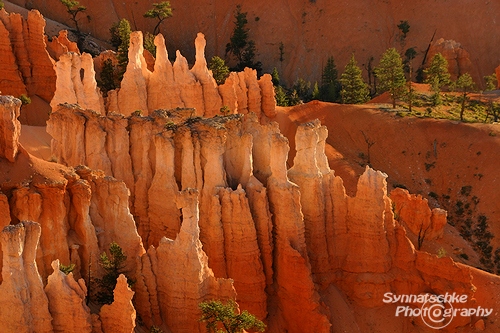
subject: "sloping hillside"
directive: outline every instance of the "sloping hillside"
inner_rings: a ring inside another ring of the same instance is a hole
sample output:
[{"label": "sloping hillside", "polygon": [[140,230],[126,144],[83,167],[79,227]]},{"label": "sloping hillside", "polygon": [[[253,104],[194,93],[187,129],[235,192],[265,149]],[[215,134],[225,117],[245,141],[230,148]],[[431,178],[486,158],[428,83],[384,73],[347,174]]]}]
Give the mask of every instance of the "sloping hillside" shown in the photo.
[{"label": "sloping hillside", "polygon": [[[248,12],[248,26],[250,30],[250,38],[255,40],[264,69],[270,72],[276,66],[291,84],[300,76],[312,81],[320,79],[321,69],[329,55],[333,55],[340,70],[354,52],[360,64],[367,64],[370,57],[374,57],[375,66],[380,56],[389,46],[403,50],[414,46],[419,53],[414,63],[421,63],[425,51],[434,33],[436,38],[452,39],[460,43],[469,52],[473,67],[471,73],[477,82],[482,81],[482,76],[491,74],[500,62],[500,55],[497,51],[500,39],[496,23],[500,21],[500,1],[472,1],[468,0],[444,1],[359,0],[355,1],[298,0],[288,1],[281,0],[272,1],[257,0],[250,2],[241,2],[243,12]],[[203,32],[207,38],[207,59],[217,54],[223,56],[233,27],[234,13],[237,2],[217,1],[172,0],[173,16],[165,21],[161,29],[165,36],[170,54],[178,48],[192,64],[194,57],[192,44],[197,32]],[[87,6],[87,11],[78,16],[82,30],[102,39],[109,39],[109,27],[121,18],[127,18],[134,29],[152,32],[156,21],[144,18],[143,13],[150,8],[153,1],[107,0],[99,1],[81,0],[79,4]],[[28,8],[36,8],[46,17],[71,25],[69,17],[59,0],[13,0],[12,2]],[[410,27],[405,46],[400,42],[397,25],[402,20],[409,21]],[[279,61],[279,42],[284,43],[284,62]]]}]

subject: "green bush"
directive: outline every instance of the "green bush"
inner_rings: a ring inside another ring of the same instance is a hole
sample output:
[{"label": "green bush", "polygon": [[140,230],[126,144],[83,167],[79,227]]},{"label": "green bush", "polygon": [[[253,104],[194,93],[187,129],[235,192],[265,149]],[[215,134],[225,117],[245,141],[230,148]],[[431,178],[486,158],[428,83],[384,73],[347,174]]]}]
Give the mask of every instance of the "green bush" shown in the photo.
[{"label": "green bush", "polygon": [[[113,292],[120,274],[125,274],[124,268],[127,257],[120,246],[116,242],[112,242],[109,247],[109,255],[104,251],[100,256],[99,261],[99,265],[104,269],[105,273],[101,279],[95,279],[98,289],[96,296],[97,302],[101,304],[110,304],[114,301],[114,296]],[[127,277],[130,286],[133,282]]]},{"label": "green bush", "polygon": [[73,272],[74,268],[75,268],[75,264],[72,263],[66,266],[61,263],[60,262],[59,268],[64,274],[68,275],[69,273]]},{"label": "green bush", "polygon": [[[239,314],[237,312],[237,304],[232,300],[230,300],[225,304],[217,300],[213,300],[211,301],[203,302],[198,305],[202,313],[200,321],[206,322],[206,327],[208,332],[223,333],[223,332],[230,333],[240,333],[244,330],[250,330],[260,332],[264,332],[266,325],[261,321],[247,311],[245,310]],[[223,330],[218,327],[223,326]]]},{"label": "green bush", "polygon": [[27,105],[31,103],[31,98],[24,94],[20,95],[19,99],[21,100],[22,104],[23,105]]}]

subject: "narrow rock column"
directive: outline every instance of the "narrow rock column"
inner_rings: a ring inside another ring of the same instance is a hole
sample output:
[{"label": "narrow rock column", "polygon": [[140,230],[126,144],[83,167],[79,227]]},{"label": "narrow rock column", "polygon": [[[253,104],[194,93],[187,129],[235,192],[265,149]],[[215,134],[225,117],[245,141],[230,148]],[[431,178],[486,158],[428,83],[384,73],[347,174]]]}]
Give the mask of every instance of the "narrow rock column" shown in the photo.
[{"label": "narrow rock column", "polygon": [[103,333],[133,333],[135,326],[136,312],[132,302],[132,300],[134,293],[128,286],[127,278],[121,273],[117,280],[116,286],[114,290],[114,300],[112,304],[103,305],[100,312],[100,318],[102,325],[102,329]]},{"label": "narrow rock column", "polygon": [[32,332],[49,333],[53,332],[51,323],[52,317],[49,312],[47,297],[43,289],[43,284],[37,269],[35,260],[38,243],[41,231],[40,224],[31,222],[23,222],[16,225],[9,225],[2,230],[0,237],[3,254],[2,283],[0,287],[0,321],[3,333],[25,333]]},{"label": "narrow rock column", "polygon": [[53,318],[52,325],[53,323],[55,333],[90,333],[92,329],[90,310],[85,302],[87,291],[83,278],[77,281],[73,278],[73,273],[66,274],[59,270],[59,260],[55,260],[52,264],[54,272],[49,276],[45,291],[49,300],[49,309]]},{"label": "narrow rock column", "polygon": [[19,143],[18,142],[21,131],[21,127],[20,123],[17,119],[20,114],[21,101],[10,96],[0,96],[0,158],[5,158],[11,162],[15,162],[16,156],[18,152]]}]

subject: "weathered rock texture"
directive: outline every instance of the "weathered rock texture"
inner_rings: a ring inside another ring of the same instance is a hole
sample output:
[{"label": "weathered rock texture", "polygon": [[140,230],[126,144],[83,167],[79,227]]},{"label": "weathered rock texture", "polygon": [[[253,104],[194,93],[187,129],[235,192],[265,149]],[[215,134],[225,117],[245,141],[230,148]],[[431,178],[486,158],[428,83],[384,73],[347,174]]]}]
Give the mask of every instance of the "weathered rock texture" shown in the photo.
[{"label": "weathered rock texture", "polygon": [[[196,318],[197,310],[193,305],[209,296],[230,298],[229,286],[206,289],[203,277],[233,279],[236,298],[241,308],[252,312],[269,323],[269,332],[328,332],[338,319],[330,294],[335,287],[358,308],[371,309],[382,308],[384,293],[390,291],[396,294],[441,293],[451,290],[468,295],[471,304],[475,288],[469,267],[416,250],[406,235],[405,227],[412,231],[420,220],[428,227],[427,237],[440,237],[446,216],[444,211],[430,210],[426,201],[403,192],[394,199],[398,219],[394,218],[392,202],[387,193],[386,175],[368,168],[360,178],[355,196],[347,196],[342,180],[329,168],[324,150],[328,130],[317,121],[299,125],[295,139],[296,153],[292,168],[287,170],[288,140],[280,134],[275,123],[261,124],[255,114],[208,118],[193,118],[191,109],[158,110],[146,117],[110,114],[105,116],[70,105],[61,105],[51,116],[48,128],[53,137],[53,152],[64,164],[85,163],[94,168],[102,168],[109,175],[124,179],[131,189],[131,208],[141,237],[149,249],[137,265],[136,310],[147,326],[156,325],[175,332],[200,332],[200,325],[172,317],[172,313],[183,312],[182,318]],[[412,325],[406,317],[393,319],[404,327]],[[451,323],[452,329],[469,324],[466,319]],[[71,124],[71,136],[66,136],[65,124]]]},{"label": "weathered rock texture", "polygon": [[187,189],[178,195],[176,201],[183,214],[183,224],[175,240],[163,238],[157,248],[150,247],[146,255],[141,258],[142,264],[140,271],[141,277],[138,282],[137,293],[140,294],[141,304],[139,312],[149,327],[152,323],[168,328],[173,332],[205,332],[204,324],[194,319],[200,318],[201,313],[197,305],[203,301],[214,299],[220,299],[224,301],[235,298],[235,291],[231,280],[223,279],[216,279],[208,264],[208,259],[203,249],[199,238],[200,230],[198,224],[199,217],[198,204],[198,192],[193,189]]},{"label": "weathered rock texture", "polygon": [[78,48],[77,43],[73,42],[68,39],[68,30],[60,30],[58,37],[54,36],[49,43],[47,36],[45,41],[47,45],[47,50],[53,59],[58,60],[60,56],[69,52],[80,53]]},{"label": "weathered rock texture", "polygon": [[[28,12],[27,19],[16,13],[7,13],[3,8],[0,12],[0,75],[2,79],[0,83],[0,91],[4,94],[8,94],[17,97],[23,94],[28,95],[34,104],[23,107],[20,120],[25,124],[42,126],[48,118],[48,104],[54,95],[56,74],[53,68],[54,61],[47,50],[44,29],[46,23],[42,15],[36,10]],[[74,48],[70,42],[65,40],[64,33],[59,38],[59,46],[72,49]],[[55,53],[64,51],[59,48]]]},{"label": "weathered rock texture", "polygon": [[11,96],[0,96],[0,158],[4,158],[11,162],[15,161],[18,150],[18,142],[21,130],[21,125],[17,118],[19,117],[21,104],[20,100],[16,99]]},{"label": "weathered rock texture", "polygon": [[59,270],[59,259],[52,262],[53,273],[48,278],[45,289],[49,302],[49,310],[53,318],[52,323],[54,332],[81,333],[90,333],[92,330],[92,326],[90,310],[85,302],[87,293],[87,288],[83,279],[75,280],[72,273],[66,274]]},{"label": "weathered rock texture", "polygon": [[[242,11],[247,13],[250,39],[255,40],[258,51],[257,59],[263,63],[264,71],[270,73],[274,67],[279,68],[282,79],[289,87],[300,77],[312,82],[321,80],[321,70],[332,50],[338,50],[335,54],[336,64],[341,68],[347,64],[353,52],[361,65],[374,56],[376,62],[388,47],[397,47],[399,51],[416,46],[417,54],[414,64],[420,64],[432,35],[458,41],[469,51],[474,62],[472,75],[476,83],[482,82],[483,76],[491,74],[500,61],[496,55],[500,39],[500,35],[492,32],[500,20],[500,2],[494,1],[477,3],[469,0],[456,0],[452,8],[447,2],[435,1],[431,7],[427,1],[415,1],[408,5],[401,6],[401,0],[388,0],[366,3],[292,0],[287,2],[260,0],[242,3]],[[179,4],[171,3],[175,13],[160,29],[168,38],[173,50],[178,49],[189,59],[194,59],[195,53],[188,43],[198,31],[203,31],[207,38],[207,55],[223,55],[228,41],[234,29],[234,13],[238,3],[233,1],[218,1],[215,6],[212,0],[186,0]],[[147,31],[152,31],[157,21],[139,16],[150,8],[152,2],[104,0],[97,2],[83,0],[79,2],[87,6],[86,12],[92,19],[81,18],[79,24],[83,31],[104,40],[110,40],[109,24],[125,18]],[[25,7],[27,3],[38,9],[46,16],[72,26],[69,16],[59,0],[29,1],[23,0],[10,1]],[[407,20],[411,27],[405,39],[405,45],[401,45],[401,32],[397,26],[401,20]],[[283,61],[279,61],[279,47],[281,41],[284,46]]]},{"label": "weathered rock texture", "polygon": [[441,38],[432,43],[428,51],[426,66],[430,64],[433,56],[438,53],[441,53],[448,62],[448,69],[452,80],[456,80],[459,76],[465,73],[472,73],[472,64],[468,50],[465,50],[461,44],[453,40],[445,40]]},{"label": "weathered rock texture", "polygon": [[[133,294],[128,288],[126,280],[123,276],[118,280],[113,304],[103,307],[99,316],[91,315],[85,301],[87,290],[85,280],[88,276],[99,277],[102,273],[97,265],[100,252],[104,252],[113,241],[119,244],[127,256],[124,269],[128,277],[138,281],[138,305],[143,299],[148,305],[141,307],[141,313],[153,312],[156,323],[163,327],[188,327],[187,331],[192,332],[191,325],[199,332],[205,331],[197,319],[200,315],[197,303],[211,299],[234,299],[236,295],[232,280],[216,279],[208,265],[208,260],[199,240],[197,193],[180,198],[179,207],[175,204],[178,191],[175,181],[173,158],[175,154],[172,142],[168,137],[155,136],[154,146],[158,163],[156,177],[150,189],[148,178],[139,177],[138,194],[141,190],[172,199],[174,212],[168,216],[173,225],[168,235],[176,239],[172,247],[164,244],[145,252],[132,215],[129,210],[129,191],[123,182],[83,166],[74,169],[32,158],[19,144],[16,135],[17,121],[14,116],[19,109],[20,101],[11,97],[1,96],[3,110],[0,125],[7,148],[2,147],[0,159],[0,223],[5,228],[2,234],[2,278],[0,287],[2,303],[11,305],[0,310],[0,332],[16,332],[132,332],[135,326],[135,309],[131,302]],[[239,282],[257,281],[257,287],[250,286],[250,293],[261,287],[257,298],[261,313],[265,313],[264,279],[261,266],[249,265],[260,274],[240,278]],[[91,165],[102,159],[105,149],[95,159],[91,156],[101,141],[90,146],[91,138],[84,144]],[[146,123],[137,117],[132,138],[144,135],[141,127]],[[58,270],[60,261],[64,265],[75,264],[74,272],[67,276]],[[148,165],[147,153],[133,158],[143,168]],[[120,174],[119,168],[111,168],[111,161],[120,163],[121,157],[109,159],[109,169],[102,169]],[[161,185],[169,179],[173,182],[167,192]],[[128,146],[128,135],[125,140],[118,139],[122,141],[115,147]],[[183,230],[180,226],[179,208],[183,209]],[[13,226],[9,224],[24,220],[36,221]],[[142,207],[144,196],[138,196],[137,207]],[[177,260],[187,253],[191,253],[184,261]],[[88,129],[92,131],[99,127],[96,123]],[[253,238],[254,254],[259,255]],[[160,229],[151,237],[161,234],[164,229]],[[157,225],[163,228],[162,219]],[[98,116],[93,110],[90,115]],[[157,216],[153,216],[153,226]]]},{"label": "weathered rock texture", "polygon": [[80,54],[72,52],[61,54],[54,67],[57,74],[56,87],[55,93],[51,103],[53,110],[60,103],[76,103],[85,108],[91,109],[100,113],[105,113],[104,101],[96,82],[95,77],[94,64],[91,55],[87,53]]},{"label": "weathered rock texture", "polygon": [[56,76],[53,66],[54,61],[50,56],[46,49],[46,45],[44,33],[45,21],[43,17],[38,11],[34,10],[30,11],[26,20],[19,14],[13,13],[9,14],[4,10],[0,10],[0,44],[2,48],[1,74],[3,78],[0,88],[3,94],[10,94],[17,96],[23,93],[30,95],[36,95],[40,97],[48,103],[52,99],[55,89],[55,80]]},{"label": "weathered rock texture", "polygon": [[412,195],[406,190],[400,188],[396,188],[391,192],[390,197],[394,204],[394,210],[397,215],[397,219],[422,241],[435,239],[443,237],[444,227],[447,222],[446,218],[447,214],[445,210],[438,208],[430,209],[426,200],[419,195]]},{"label": "weathered rock texture", "polygon": [[5,227],[1,233],[1,244],[3,253],[2,282],[0,286],[0,300],[3,305],[0,309],[0,327],[2,332],[10,333],[21,332],[52,332],[51,315],[48,308],[48,300],[43,288],[42,280],[38,272],[35,260],[37,245],[41,230],[40,225],[30,222],[24,222],[19,224]]},{"label": "weathered rock texture", "polygon": [[[265,74],[258,81],[256,71],[247,68],[244,72],[232,74],[219,88],[207,66],[205,55],[206,42],[203,34],[199,33],[195,41],[196,59],[194,66],[189,70],[187,59],[177,52],[174,64],[169,61],[164,38],[160,33],[155,39],[157,49],[154,70],[150,71],[144,55],[143,39],[141,31],[131,33],[127,68],[119,89],[109,92],[106,103],[107,113],[116,112],[128,116],[139,110],[146,116],[158,109],[187,108],[194,108],[196,115],[208,117],[219,115],[222,107],[227,106],[231,113],[244,113],[253,112],[259,116],[275,117],[275,109],[274,88],[269,74]],[[56,109],[59,103],[77,103],[82,107],[104,114],[104,103],[96,86],[94,77],[95,72],[89,61],[84,61],[85,53],[81,56],[74,55],[62,55],[55,66],[57,74],[57,85],[54,98],[51,103],[52,108]],[[84,73],[83,81],[79,78],[81,69]],[[102,66],[103,59],[96,62]]]},{"label": "weathered rock texture", "polygon": [[103,333],[112,333],[116,332],[123,333],[133,333],[135,326],[136,312],[132,303],[132,299],[134,292],[128,287],[127,278],[121,273],[117,280],[116,286],[114,290],[114,300],[112,304],[102,306],[100,313],[100,318],[102,325],[102,329]]}]

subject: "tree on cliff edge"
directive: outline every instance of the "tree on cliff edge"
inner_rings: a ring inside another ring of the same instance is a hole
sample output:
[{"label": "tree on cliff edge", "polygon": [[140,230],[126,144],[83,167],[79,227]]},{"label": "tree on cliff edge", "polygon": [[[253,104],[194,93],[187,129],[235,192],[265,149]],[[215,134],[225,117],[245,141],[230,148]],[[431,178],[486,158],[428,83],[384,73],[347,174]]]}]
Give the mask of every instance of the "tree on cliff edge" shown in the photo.
[{"label": "tree on cliff edge", "polygon": [[67,8],[67,12],[70,14],[71,18],[75,25],[75,27],[78,33],[80,33],[80,30],[78,24],[77,15],[81,12],[85,11],[87,8],[84,6],[79,5],[79,1],[71,0],[60,0],[61,3]]},{"label": "tree on cliff edge", "polygon": [[351,58],[345,68],[344,72],[341,76],[340,82],[342,87],[341,92],[341,99],[342,103],[349,104],[357,104],[364,103],[369,100],[369,92],[368,85],[364,81],[362,77],[362,72],[358,65],[353,54]]},{"label": "tree on cliff edge", "polygon": [[172,16],[172,10],[169,1],[164,1],[160,3],[153,3],[152,8],[142,15],[146,18],[148,18],[157,19],[158,21],[156,25],[153,30],[153,35],[157,35],[159,32],[159,28],[161,24],[162,24],[164,20]]},{"label": "tree on cliff edge", "polygon": [[402,58],[395,48],[389,48],[383,55],[378,66],[375,70],[376,77],[379,79],[379,87],[383,92],[388,91],[391,97],[393,108],[396,108],[396,99],[401,97],[404,91],[406,80],[404,72]]},{"label": "tree on cliff edge", "polygon": [[228,67],[223,59],[217,56],[213,56],[208,65],[208,69],[212,71],[212,75],[218,85],[224,84],[224,83],[230,72]]},{"label": "tree on cliff edge", "polygon": [[241,11],[241,6],[237,4],[235,15],[235,27],[231,36],[230,41],[226,46],[226,55],[231,53],[237,62],[237,65],[231,70],[242,71],[246,67],[256,69],[259,76],[260,76],[262,69],[262,63],[259,61],[255,62],[256,50],[256,46],[254,40],[249,40],[248,29],[246,26],[248,22],[247,17],[247,13]]},{"label": "tree on cliff edge", "polygon": [[463,121],[463,117],[466,106],[469,100],[468,93],[469,95],[470,91],[474,88],[474,82],[472,78],[469,73],[463,73],[457,80],[455,84],[456,89],[461,93],[459,100],[461,104],[460,113],[460,120]]},{"label": "tree on cliff edge", "polygon": [[441,99],[440,92],[443,87],[450,84],[450,75],[448,69],[448,63],[445,57],[440,54],[442,53],[438,53],[434,55],[428,68],[424,70],[425,78],[424,82],[430,84],[431,89],[434,93],[432,97],[433,99],[433,104],[437,105],[441,104]]},{"label": "tree on cliff edge", "polygon": [[117,28],[118,34],[120,41],[117,54],[119,72],[118,75],[118,80],[120,83],[126,70],[128,63],[128,52],[130,44],[130,39],[131,29],[129,21],[125,19],[121,19],[119,23]]},{"label": "tree on cliff edge", "polygon": [[[250,330],[258,332],[264,332],[266,325],[261,321],[247,311],[245,309],[242,313],[238,314],[237,304],[232,300],[229,300],[225,305],[220,301],[213,300],[211,301],[203,302],[198,305],[202,313],[201,321],[206,322],[206,327],[208,332],[223,333],[240,333],[244,330]],[[224,329],[219,329],[220,326]]]}]

